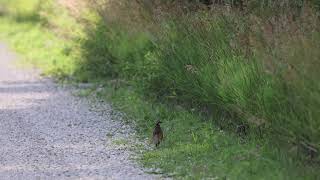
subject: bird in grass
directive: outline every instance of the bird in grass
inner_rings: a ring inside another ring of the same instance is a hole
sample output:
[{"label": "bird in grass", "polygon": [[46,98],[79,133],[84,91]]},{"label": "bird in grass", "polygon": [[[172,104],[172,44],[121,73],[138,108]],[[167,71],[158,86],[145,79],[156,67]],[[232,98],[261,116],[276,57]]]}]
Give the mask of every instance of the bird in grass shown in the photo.
[{"label": "bird in grass", "polygon": [[156,147],[158,147],[160,143],[163,139],[163,132],[161,128],[160,123],[163,123],[159,120],[158,120],[155,126],[153,133],[153,143],[154,143]]}]

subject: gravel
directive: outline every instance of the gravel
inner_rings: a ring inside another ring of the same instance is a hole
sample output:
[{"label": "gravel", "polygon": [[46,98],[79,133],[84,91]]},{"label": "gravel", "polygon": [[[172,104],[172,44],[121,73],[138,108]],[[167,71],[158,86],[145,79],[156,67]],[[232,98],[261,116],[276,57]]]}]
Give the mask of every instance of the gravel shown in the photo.
[{"label": "gravel", "polygon": [[101,102],[93,102],[87,98],[81,98],[72,95],[72,88],[55,84],[52,80],[39,76],[39,72],[34,69],[22,69],[14,67],[15,54],[10,52],[4,44],[0,44],[0,179],[122,179],[161,179],[161,177],[145,173],[132,159],[135,155],[132,150],[133,146],[138,143],[133,130],[121,120],[121,115],[114,112],[109,104]]}]

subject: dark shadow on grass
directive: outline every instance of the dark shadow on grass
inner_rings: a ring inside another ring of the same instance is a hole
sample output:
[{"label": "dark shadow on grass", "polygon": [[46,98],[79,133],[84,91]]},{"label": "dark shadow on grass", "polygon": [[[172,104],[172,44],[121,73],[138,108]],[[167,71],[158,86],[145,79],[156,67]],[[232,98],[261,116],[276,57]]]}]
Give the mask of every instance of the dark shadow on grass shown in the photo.
[{"label": "dark shadow on grass", "polygon": [[80,46],[82,50],[81,59],[77,64],[77,68],[75,73],[79,81],[86,82],[91,79],[108,78],[112,78],[117,76],[116,67],[115,69],[116,61],[116,57],[114,57],[110,51],[110,40],[108,37],[109,32],[107,27],[103,21],[99,21],[96,26],[92,27],[87,27],[86,32],[86,36],[87,38],[83,40]]},{"label": "dark shadow on grass", "polygon": [[1,6],[0,4],[0,17],[7,17],[18,23],[38,23],[42,22],[42,23],[46,22],[46,20],[45,18],[40,16],[38,10],[36,10],[29,12],[13,12],[9,10],[4,6]]},{"label": "dark shadow on grass", "polygon": [[42,19],[40,17],[38,13],[20,13],[18,14],[13,16],[13,18],[16,22],[21,23],[27,22],[30,23],[37,23],[41,22]]}]

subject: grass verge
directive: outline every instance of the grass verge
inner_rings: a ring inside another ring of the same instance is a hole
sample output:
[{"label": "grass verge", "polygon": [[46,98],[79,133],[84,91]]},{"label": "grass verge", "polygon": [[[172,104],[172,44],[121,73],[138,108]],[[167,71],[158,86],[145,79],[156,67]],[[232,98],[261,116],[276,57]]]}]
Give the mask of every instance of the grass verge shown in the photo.
[{"label": "grass verge", "polygon": [[164,121],[163,126],[165,134],[165,140],[159,149],[145,151],[141,157],[141,162],[147,167],[154,169],[155,173],[164,173],[178,179],[284,179],[317,179],[317,168],[308,163],[303,163],[283,152],[272,143],[253,136],[242,138],[236,134],[221,130],[215,123],[216,119],[207,120],[202,117],[197,113],[191,113],[185,110],[181,107],[169,107],[166,105],[148,101],[143,97],[125,86],[115,90],[112,84],[108,84],[104,90],[99,93],[100,96],[112,102],[117,109],[126,113],[128,119],[133,119],[137,125],[137,130],[142,138],[150,138],[154,124],[154,120],[159,118]]}]

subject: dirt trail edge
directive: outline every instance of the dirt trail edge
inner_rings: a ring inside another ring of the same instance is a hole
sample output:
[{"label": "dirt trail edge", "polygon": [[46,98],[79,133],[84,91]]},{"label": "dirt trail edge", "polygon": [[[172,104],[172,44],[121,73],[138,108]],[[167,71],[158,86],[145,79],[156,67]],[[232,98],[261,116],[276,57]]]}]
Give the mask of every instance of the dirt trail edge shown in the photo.
[{"label": "dirt trail edge", "polygon": [[70,88],[62,87],[54,83],[49,79],[40,77],[36,70],[23,70],[15,67],[13,63],[17,58],[4,44],[0,43],[0,179],[119,179],[123,180],[128,179],[161,179],[157,176],[147,174],[136,164],[130,160],[133,154],[130,150],[130,145],[134,135],[134,131],[127,125],[123,124],[113,112],[109,104],[105,103],[92,104],[91,100],[72,96]]}]

